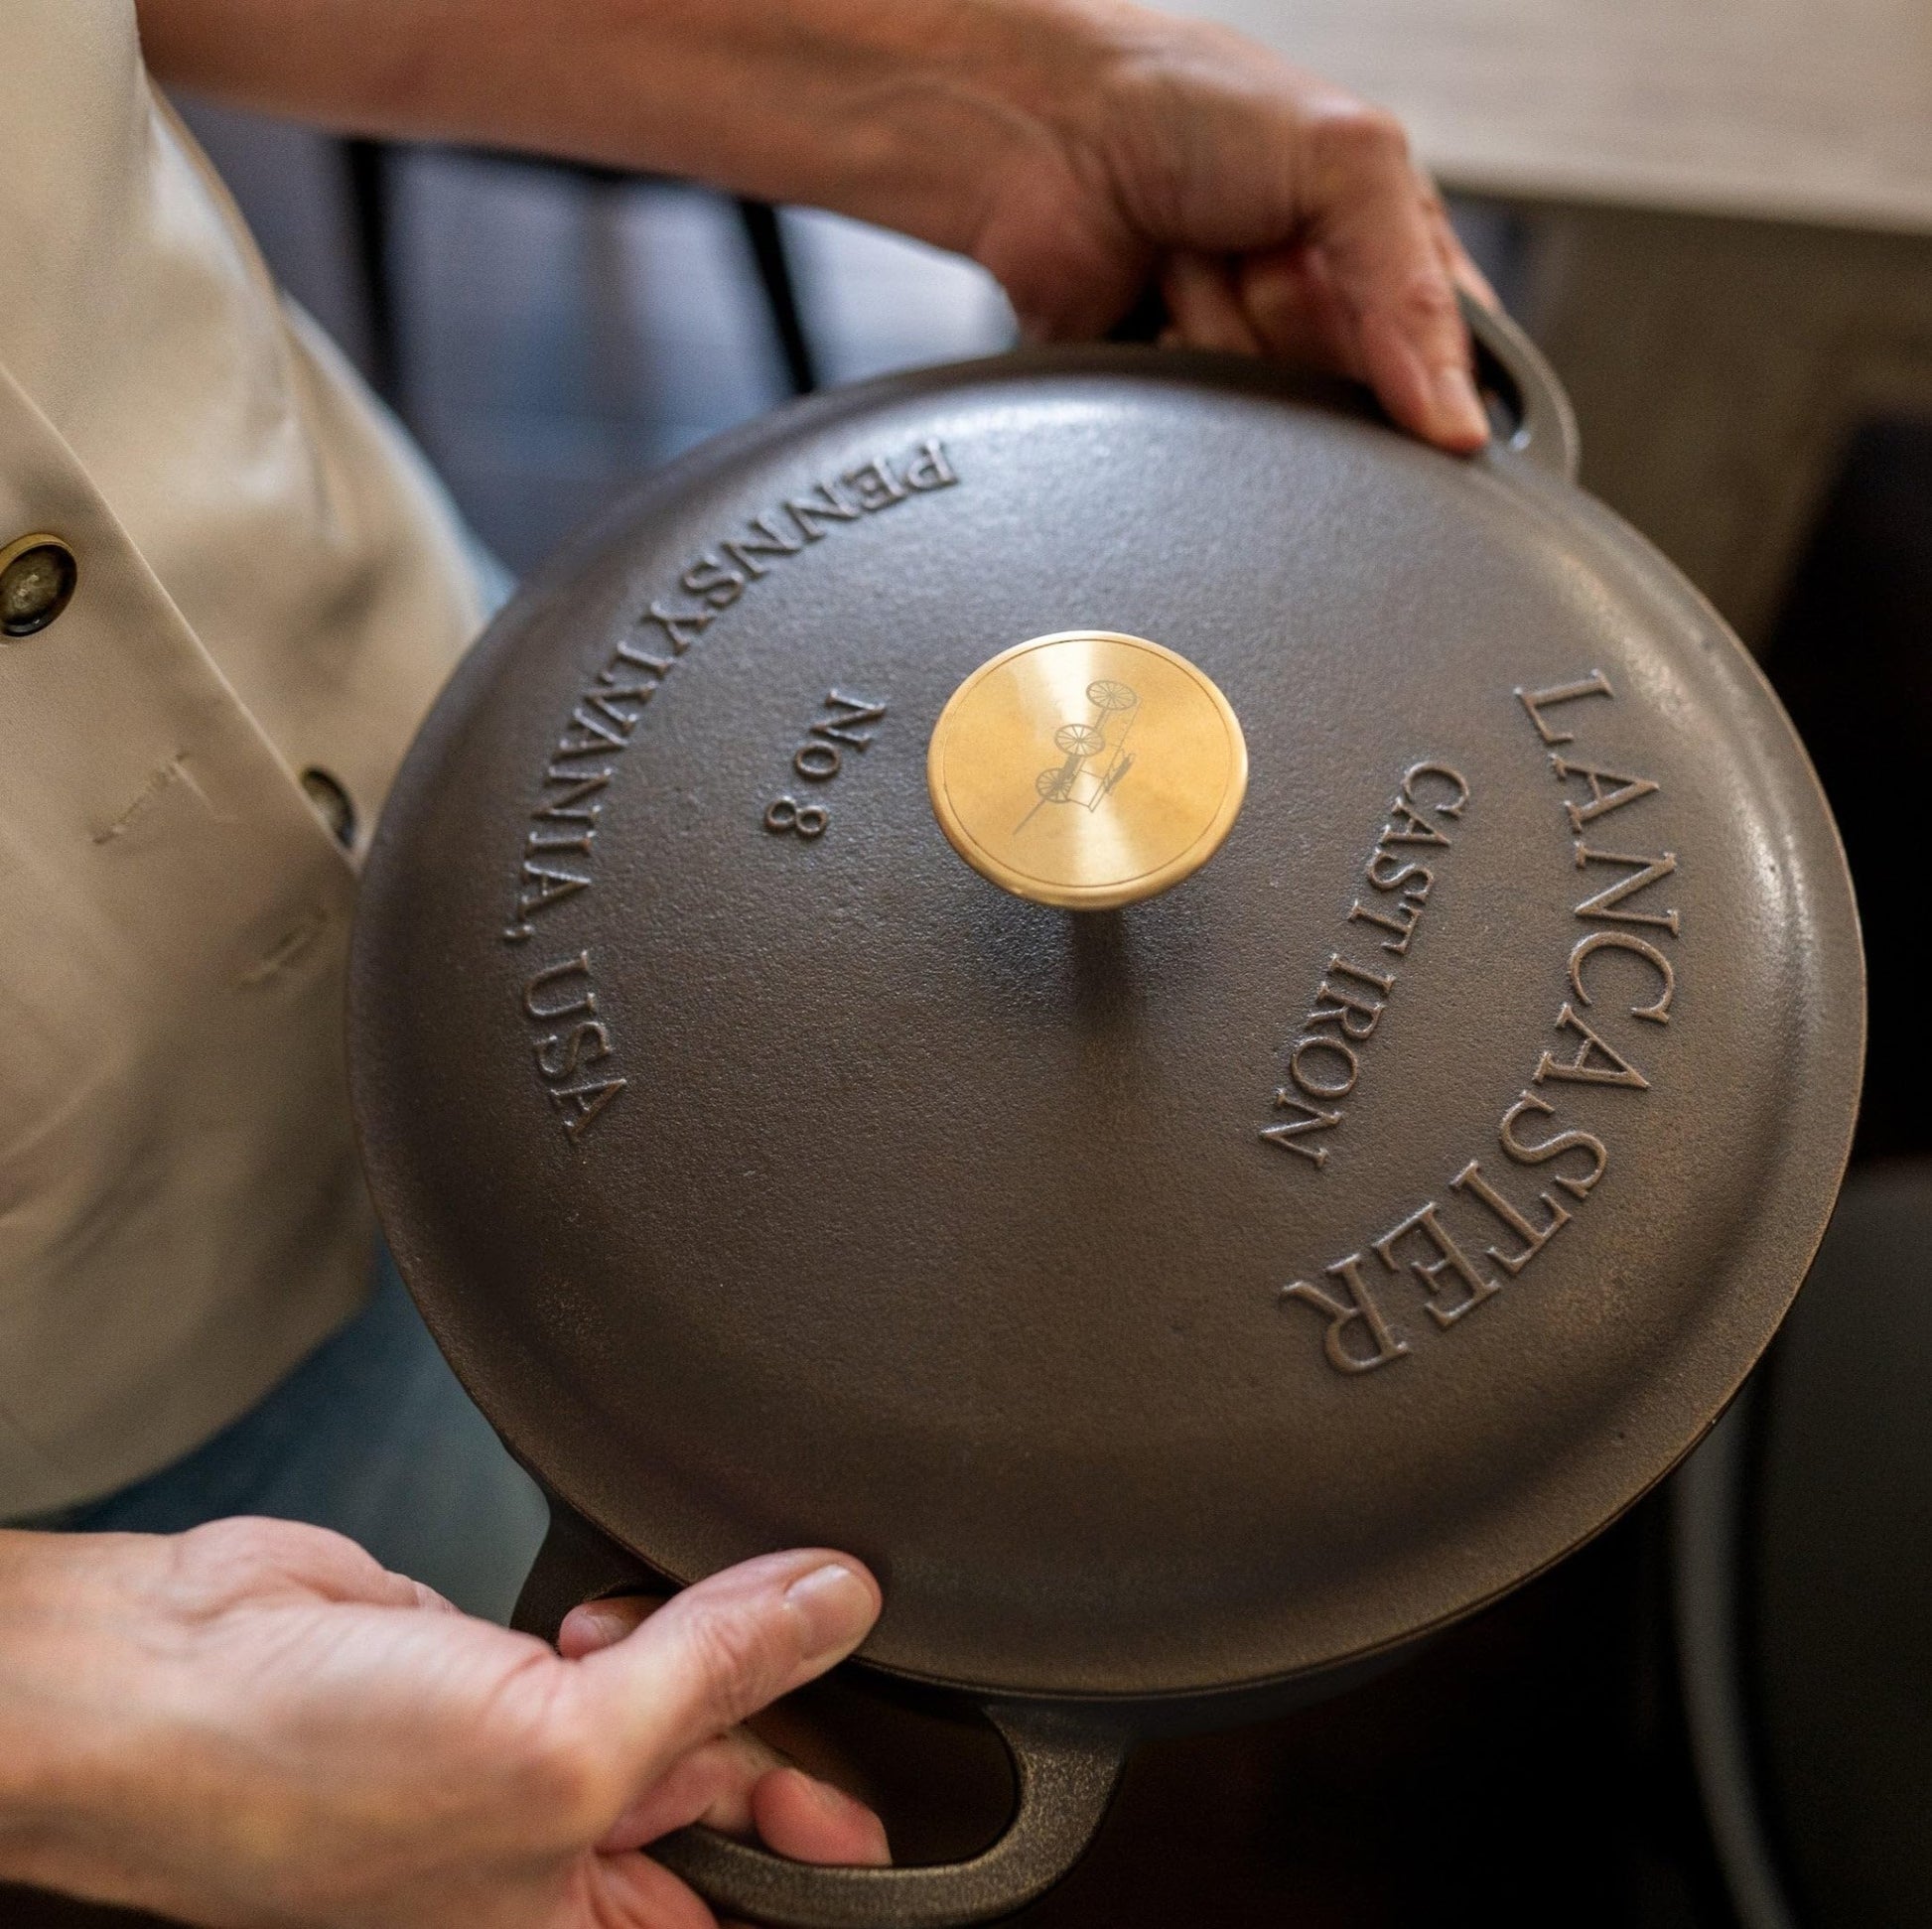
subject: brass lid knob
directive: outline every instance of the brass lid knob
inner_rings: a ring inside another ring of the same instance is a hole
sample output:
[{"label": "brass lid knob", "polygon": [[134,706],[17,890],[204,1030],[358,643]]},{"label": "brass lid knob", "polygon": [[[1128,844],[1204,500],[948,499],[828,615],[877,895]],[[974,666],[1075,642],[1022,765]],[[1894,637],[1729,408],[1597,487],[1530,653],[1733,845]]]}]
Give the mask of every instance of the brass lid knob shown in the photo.
[{"label": "brass lid knob", "polygon": [[1022,897],[1066,908],[1106,910],[1152,896],[1188,878],[1219,849],[1241,808],[1247,781],[1247,752],[1239,722],[1224,696],[1205,674],[1174,651],[1143,638],[1109,631],[1073,630],[1040,636],[999,653],[960,684],[937,720],[928,751],[928,784],[935,815],[955,851],[991,882]]}]

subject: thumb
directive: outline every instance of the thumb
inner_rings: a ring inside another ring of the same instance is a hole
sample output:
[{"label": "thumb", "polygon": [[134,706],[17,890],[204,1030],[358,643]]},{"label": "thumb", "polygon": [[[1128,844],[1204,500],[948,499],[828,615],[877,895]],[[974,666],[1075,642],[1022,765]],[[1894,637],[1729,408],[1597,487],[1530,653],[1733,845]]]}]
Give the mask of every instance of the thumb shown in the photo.
[{"label": "thumb", "polygon": [[680,1592],[621,1640],[575,1663],[578,1684],[637,1790],[650,1786],[677,1759],[827,1669],[855,1649],[877,1619],[882,1599],[874,1578],[853,1559],[821,1549],[762,1556],[722,1572]]}]

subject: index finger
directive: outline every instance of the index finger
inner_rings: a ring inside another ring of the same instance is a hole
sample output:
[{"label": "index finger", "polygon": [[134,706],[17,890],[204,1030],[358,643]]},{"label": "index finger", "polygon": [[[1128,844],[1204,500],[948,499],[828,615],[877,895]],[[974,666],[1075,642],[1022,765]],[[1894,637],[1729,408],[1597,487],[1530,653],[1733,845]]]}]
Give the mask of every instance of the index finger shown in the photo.
[{"label": "index finger", "polygon": [[1399,122],[1375,110],[1351,106],[1324,114],[1310,130],[1311,165],[1308,202],[1311,240],[1318,246],[1352,327],[1361,372],[1398,423],[1440,446],[1461,454],[1483,446],[1489,431],[1471,375],[1471,349],[1451,279],[1430,217],[1427,199]]}]

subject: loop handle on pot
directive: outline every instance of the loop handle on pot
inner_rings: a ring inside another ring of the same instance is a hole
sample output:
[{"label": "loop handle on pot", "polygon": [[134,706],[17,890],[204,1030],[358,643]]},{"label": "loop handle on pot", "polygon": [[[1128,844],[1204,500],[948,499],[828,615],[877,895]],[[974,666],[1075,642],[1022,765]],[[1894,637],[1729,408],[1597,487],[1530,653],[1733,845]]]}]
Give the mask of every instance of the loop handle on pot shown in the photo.
[{"label": "loop handle on pot", "polygon": [[[747,1917],[775,1929],[957,1929],[1012,1913],[1057,1881],[1083,1854],[1100,1825],[1125,1760],[1130,1736],[1098,1714],[1017,1702],[992,1702],[982,1709],[1013,1756],[1016,1785],[1015,1811],[1000,1839],[978,1855],[957,1863],[902,1867],[843,1867],[799,1863],[701,1828],[685,1829],[649,1846],[648,1854],[680,1876],[725,1915]],[[550,1528],[517,1604],[511,1625],[553,1642],[566,1613],[582,1602],[623,1592],[664,1593],[671,1585],[552,1494]]]},{"label": "loop handle on pot", "polygon": [[[1578,481],[1581,446],[1574,410],[1553,368],[1519,325],[1506,314],[1488,308],[1460,290],[1457,301],[1473,342],[1478,388],[1499,405],[1508,422],[1499,437],[1513,453],[1567,482]],[[1108,340],[1123,344],[1151,344],[1159,340],[1169,318],[1157,284],[1151,282],[1131,310],[1109,332]]]},{"label": "loop handle on pot", "polygon": [[1514,425],[1502,437],[1508,449],[1568,482],[1577,481],[1582,453],[1575,412],[1553,368],[1520,326],[1505,313],[1490,309],[1463,293],[1457,298],[1474,343],[1477,386],[1500,401]]},{"label": "loop handle on pot", "polygon": [[776,1929],[955,1929],[1009,1915],[1047,1889],[1073,1866],[1097,1832],[1124,1764],[1128,1736],[1093,1717],[1036,1704],[994,1703],[983,1710],[1012,1752],[1017,1782],[1016,1810],[1004,1834],[981,1854],[957,1863],[903,1867],[823,1866],[791,1860],[706,1829],[688,1828],[652,1844],[647,1853],[691,1885],[724,1916],[744,1916]]}]

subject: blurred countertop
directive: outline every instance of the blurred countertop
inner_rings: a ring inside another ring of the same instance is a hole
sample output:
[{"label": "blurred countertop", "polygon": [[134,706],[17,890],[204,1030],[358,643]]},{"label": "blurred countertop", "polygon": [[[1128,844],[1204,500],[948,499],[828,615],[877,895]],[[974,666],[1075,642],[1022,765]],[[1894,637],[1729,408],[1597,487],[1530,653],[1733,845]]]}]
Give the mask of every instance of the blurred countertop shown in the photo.
[{"label": "blurred countertop", "polygon": [[1452,190],[1513,199],[1596,203],[1693,213],[1745,215],[1908,232],[1932,232],[1932,8],[1922,0],[1159,0],[1167,11],[1222,20],[1395,111],[1409,124],[1419,156]]}]

